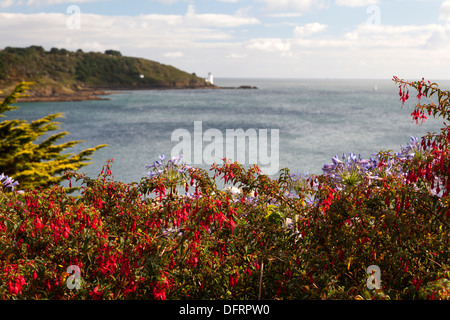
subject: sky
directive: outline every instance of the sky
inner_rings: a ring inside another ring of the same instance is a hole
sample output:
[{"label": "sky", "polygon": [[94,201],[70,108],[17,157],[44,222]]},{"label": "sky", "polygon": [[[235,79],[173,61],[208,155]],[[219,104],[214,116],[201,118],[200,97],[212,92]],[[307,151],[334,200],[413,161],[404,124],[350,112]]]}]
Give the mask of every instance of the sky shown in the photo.
[{"label": "sky", "polygon": [[450,0],[196,0],[0,0],[0,48],[39,45],[49,50],[53,47],[77,50],[103,52],[109,49],[119,50],[123,55],[144,58],[171,65],[188,72],[206,77],[211,71],[215,78],[312,78],[392,79],[394,75],[406,79],[449,80],[450,72]]}]

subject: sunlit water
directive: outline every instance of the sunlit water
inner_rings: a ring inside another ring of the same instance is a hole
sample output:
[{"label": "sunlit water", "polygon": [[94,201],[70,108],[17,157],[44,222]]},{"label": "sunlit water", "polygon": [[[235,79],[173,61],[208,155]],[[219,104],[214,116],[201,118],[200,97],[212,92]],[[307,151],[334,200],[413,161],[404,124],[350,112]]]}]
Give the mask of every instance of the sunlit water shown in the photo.
[{"label": "sunlit water", "polygon": [[[226,129],[278,129],[280,138],[279,149],[280,168],[288,167],[292,173],[302,172],[321,173],[322,164],[331,162],[331,157],[352,152],[366,158],[382,149],[400,151],[400,144],[407,145],[410,136],[422,136],[428,132],[441,129],[442,121],[428,121],[421,127],[412,122],[410,115],[415,98],[402,108],[399,100],[398,89],[391,80],[284,80],[250,79],[215,79],[218,86],[233,86],[248,85],[257,86],[258,90],[162,90],[134,91],[106,96],[110,99],[100,101],[36,103],[17,103],[20,109],[6,113],[9,119],[17,118],[31,121],[52,113],[63,113],[61,129],[70,133],[64,140],[85,140],[70,151],[74,153],[101,144],[110,145],[94,153],[92,164],[79,170],[92,177],[96,176],[108,159],[114,159],[113,172],[116,179],[126,182],[138,181],[148,173],[145,166],[157,159],[159,154],[169,155],[176,142],[171,142],[171,136],[175,129],[185,129],[194,134],[194,121],[202,121],[203,131],[212,128],[218,129],[225,135]],[[439,83],[441,88],[448,89],[450,85],[448,81]],[[206,169],[209,165],[198,165]]]}]

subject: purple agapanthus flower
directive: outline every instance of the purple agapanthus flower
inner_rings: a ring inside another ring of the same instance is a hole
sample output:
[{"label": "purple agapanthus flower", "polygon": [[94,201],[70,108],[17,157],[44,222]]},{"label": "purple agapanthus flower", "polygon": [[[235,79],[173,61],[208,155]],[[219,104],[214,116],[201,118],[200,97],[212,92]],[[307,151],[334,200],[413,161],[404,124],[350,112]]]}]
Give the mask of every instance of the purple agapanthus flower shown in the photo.
[{"label": "purple agapanthus flower", "polygon": [[416,153],[420,152],[420,148],[421,146],[418,138],[411,136],[409,144],[405,147],[404,148],[402,144],[400,147],[401,147],[401,151],[396,154],[399,159],[408,159],[413,158]]},{"label": "purple agapanthus flower", "polygon": [[19,183],[18,181],[14,181],[12,178],[7,176],[3,173],[0,176],[0,182],[3,181],[2,184],[2,186],[7,188],[11,188],[12,191],[14,191],[14,187],[16,187]]},{"label": "purple agapanthus flower", "polygon": [[184,175],[191,168],[184,163],[180,163],[181,159],[182,159],[182,155],[172,157],[172,158],[166,161],[166,156],[163,154],[159,156],[159,160],[155,161],[152,165],[146,165],[146,168],[151,170],[147,173],[149,177],[153,177],[158,176],[162,174],[166,174],[173,177],[177,174]]},{"label": "purple agapanthus flower", "polygon": [[325,164],[322,168],[324,174],[328,175],[332,178],[338,183],[340,187],[344,187],[344,185],[353,185],[361,181],[364,176],[373,177],[369,174],[371,170],[377,167],[377,162],[374,158],[367,159],[363,159],[360,153],[358,157],[354,153],[350,153],[349,156],[343,153],[342,159],[339,159],[337,155],[331,159],[333,163],[329,164]]}]

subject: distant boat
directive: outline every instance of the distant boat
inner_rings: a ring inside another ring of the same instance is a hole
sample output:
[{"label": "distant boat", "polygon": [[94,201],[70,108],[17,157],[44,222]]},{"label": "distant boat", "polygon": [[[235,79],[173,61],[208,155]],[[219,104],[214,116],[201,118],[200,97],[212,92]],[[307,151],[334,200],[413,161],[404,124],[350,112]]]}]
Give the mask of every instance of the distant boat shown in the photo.
[{"label": "distant boat", "polygon": [[378,91],[377,83],[376,85],[375,83],[373,90],[374,91]]}]

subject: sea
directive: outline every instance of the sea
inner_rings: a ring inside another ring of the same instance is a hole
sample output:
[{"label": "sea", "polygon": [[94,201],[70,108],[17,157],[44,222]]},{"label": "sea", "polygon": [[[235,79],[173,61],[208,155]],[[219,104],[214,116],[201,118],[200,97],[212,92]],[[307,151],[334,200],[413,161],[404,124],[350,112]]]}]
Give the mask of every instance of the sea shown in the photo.
[{"label": "sea", "polygon": [[[64,117],[58,119],[60,130],[70,133],[59,142],[78,140],[82,141],[67,152],[73,153],[102,144],[109,145],[95,152],[89,165],[78,170],[92,178],[96,177],[109,159],[113,159],[112,171],[115,180],[126,182],[138,182],[149,173],[146,165],[151,164],[163,154],[169,159],[173,150],[181,140],[173,141],[173,134],[179,132],[189,133],[194,148],[194,123],[201,124],[202,133],[212,128],[214,133],[221,133],[225,144],[227,130],[245,130],[254,129],[262,140],[264,131],[270,141],[276,135],[269,135],[278,132],[278,148],[270,150],[277,156],[278,164],[277,169],[288,168],[292,174],[303,173],[321,174],[324,163],[330,163],[333,156],[353,153],[364,158],[372,157],[381,150],[400,151],[400,145],[407,145],[411,136],[420,137],[429,132],[437,132],[444,123],[431,117],[421,126],[412,121],[410,114],[417,100],[413,92],[410,99],[403,107],[399,100],[398,87],[391,79],[366,79],[362,80],[336,79],[234,79],[217,77],[214,84],[223,87],[253,86],[258,89],[183,89],[124,91],[104,96],[108,100],[98,100],[75,102],[18,102],[19,109],[5,113],[8,119],[20,119],[32,121],[54,113],[62,113]],[[188,164],[209,170],[212,164],[203,162],[193,164],[196,150],[192,150],[191,159],[183,159]],[[450,81],[439,81],[440,88],[446,89],[450,87]],[[243,166],[251,166],[249,153]],[[212,142],[202,141],[203,150]],[[270,176],[276,178],[278,173]]]}]

